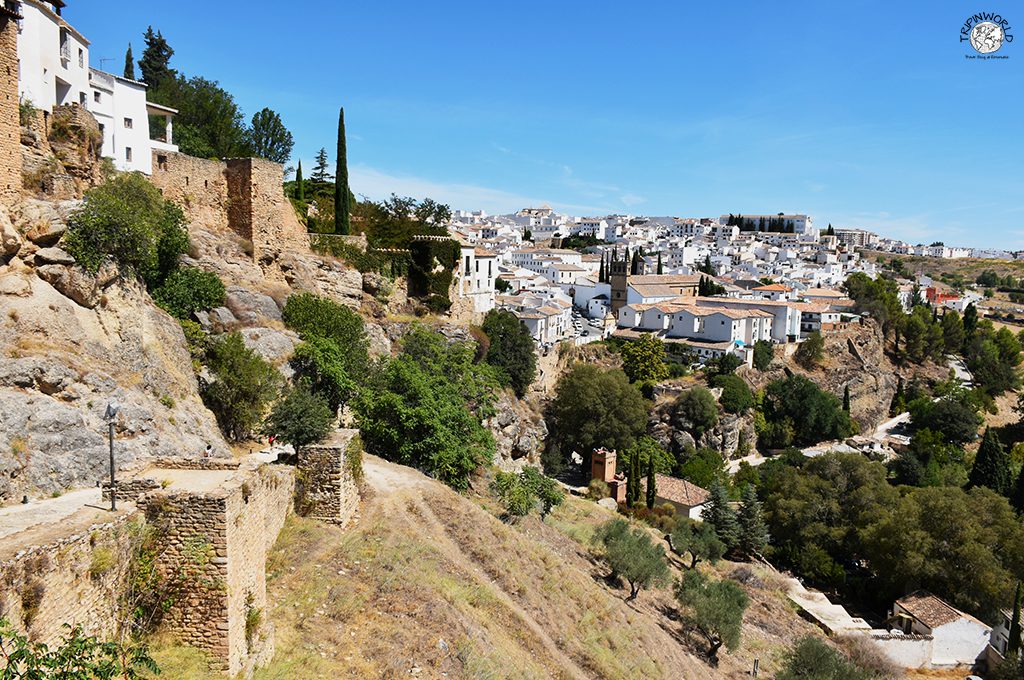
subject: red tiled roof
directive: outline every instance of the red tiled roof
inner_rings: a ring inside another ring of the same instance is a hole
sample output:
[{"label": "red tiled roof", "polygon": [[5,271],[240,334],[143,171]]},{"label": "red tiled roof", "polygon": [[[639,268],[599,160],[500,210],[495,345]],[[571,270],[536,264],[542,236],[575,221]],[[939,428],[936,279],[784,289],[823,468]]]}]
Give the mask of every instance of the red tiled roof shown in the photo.
[{"label": "red tiled roof", "polygon": [[912,616],[931,629],[951,623],[965,616],[964,614],[939,598],[926,591],[920,590],[900,599],[896,603]]},{"label": "red tiled roof", "polygon": [[703,504],[708,500],[710,493],[706,490],[685,480],[661,474],[655,474],[656,480],[655,484],[658,497],[689,507],[693,507]]}]

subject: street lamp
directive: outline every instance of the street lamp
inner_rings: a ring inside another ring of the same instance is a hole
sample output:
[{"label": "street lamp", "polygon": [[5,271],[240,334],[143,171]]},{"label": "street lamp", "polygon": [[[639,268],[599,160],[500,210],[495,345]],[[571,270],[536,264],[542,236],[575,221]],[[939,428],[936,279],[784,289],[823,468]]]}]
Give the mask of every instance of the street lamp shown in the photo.
[{"label": "street lamp", "polygon": [[107,404],[104,416],[108,423],[110,486],[111,511],[116,511],[115,461],[114,460],[114,421],[121,408],[117,401],[113,400]]}]

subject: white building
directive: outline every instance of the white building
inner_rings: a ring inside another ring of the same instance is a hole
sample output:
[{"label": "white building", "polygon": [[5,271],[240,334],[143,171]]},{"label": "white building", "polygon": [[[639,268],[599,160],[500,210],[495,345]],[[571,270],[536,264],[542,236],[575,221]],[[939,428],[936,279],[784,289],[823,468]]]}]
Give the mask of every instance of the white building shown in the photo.
[{"label": "white building", "polygon": [[497,260],[494,253],[463,243],[460,248],[460,265],[457,271],[456,289],[458,297],[472,299],[474,313],[485,314],[495,307],[495,279],[497,275]]},{"label": "white building", "polygon": [[[18,42],[19,74],[19,98],[48,113],[56,106],[77,105],[89,110],[97,119],[103,136],[102,155],[111,158],[118,170],[151,173],[152,150],[178,151],[173,142],[172,119],[177,110],[146,102],[146,84],[89,68],[89,41],[71,26],[59,13],[64,3],[59,1],[22,0]],[[163,140],[150,140],[149,115],[163,116],[165,120]]]},{"label": "white building", "polygon": [[[918,591],[896,601],[890,620],[896,628],[906,635],[926,636],[931,638],[930,651],[927,665],[933,667],[972,666],[985,652],[990,640],[991,628],[977,619],[956,609],[939,598],[924,591]],[[882,645],[888,653],[890,645]]]}]

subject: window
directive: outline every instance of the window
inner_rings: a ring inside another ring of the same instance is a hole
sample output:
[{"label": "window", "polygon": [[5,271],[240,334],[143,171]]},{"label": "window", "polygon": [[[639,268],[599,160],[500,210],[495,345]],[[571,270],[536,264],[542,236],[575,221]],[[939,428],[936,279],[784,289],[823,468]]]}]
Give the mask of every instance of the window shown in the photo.
[{"label": "window", "polygon": [[80,92],[80,103],[84,108],[86,105],[88,100],[85,92]]},{"label": "window", "polygon": [[132,129],[133,127],[133,122],[131,118],[127,117],[125,117],[123,121],[123,124],[124,128],[128,129]]},{"label": "window", "polygon": [[93,92],[94,98],[94,102],[99,103],[100,103],[101,99],[101,93],[97,91]]},{"label": "window", "polygon": [[132,160],[132,148],[130,147],[126,147],[125,150],[125,158],[127,162],[131,162]]},{"label": "window", "polygon": [[167,162],[167,156],[161,154],[157,156],[157,162],[158,168],[162,170],[166,170]]},{"label": "window", "polygon": [[467,275],[470,271],[470,257],[467,255],[465,258],[465,263],[464,270]]},{"label": "window", "polygon": [[80,48],[78,51],[78,60],[79,66],[80,68],[84,68],[84,50]]}]

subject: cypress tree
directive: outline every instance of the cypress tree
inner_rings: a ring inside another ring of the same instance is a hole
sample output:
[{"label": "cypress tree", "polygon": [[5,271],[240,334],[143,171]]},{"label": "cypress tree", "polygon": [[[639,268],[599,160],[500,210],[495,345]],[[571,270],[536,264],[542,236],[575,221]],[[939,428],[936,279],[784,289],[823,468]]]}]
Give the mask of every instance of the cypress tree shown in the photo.
[{"label": "cypress tree", "polygon": [[844,388],[842,407],[843,410],[848,413],[850,412],[850,396],[849,387],[847,384]]},{"label": "cypress tree", "polygon": [[1007,657],[1016,654],[1020,651],[1021,641],[1021,615],[1022,599],[1021,584],[1018,580],[1016,587],[1013,612],[1010,626],[1008,636]]},{"label": "cypress tree", "polygon": [[301,160],[298,161],[296,176],[296,185],[295,196],[300,202],[304,202],[304,184]]},{"label": "cypress tree", "polygon": [[336,167],[335,188],[335,234],[349,235],[351,230],[350,215],[350,193],[348,180],[346,138],[345,133],[344,108],[340,107],[339,114]]},{"label": "cypress tree", "polygon": [[972,303],[965,308],[963,316],[964,336],[964,346],[966,347],[973,338],[978,322],[978,313],[975,305]]},{"label": "cypress tree", "polygon": [[131,43],[129,43],[125,57],[123,77],[128,79],[135,80],[135,67]]},{"label": "cypress tree", "polygon": [[739,530],[739,548],[746,556],[750,557],[761,553],[768,544],[770,536],[763,517],[761,504],[753,485],[748,483],[743,489],[740,508],[738,516]]},{"label": "cypress tree", "polygon": [[660,250],[657,257],[657,275],[663,275],[663,270],[662,255]]},{"label": "cypress tree", "polygon": [[1018,514],[1024,514],[1024,468],[1023,466],[1018,476],[1012,493],[1010,497],[1011,504],[1016,510]]},{"label": "cypress tree", "polygon": [[968,480],[968,488],[985,486],[1002,495],[1010,494],[1012,482],[1009,457],[994,431],[990,429],[986,429],[983,440],[979,449]]},{"label": "cypress tree", "polygon": [[605,281],[605,256],[602,252],[600,266],[598,276],[598,282],[600,283]]},{"label": "cypress tree", "polygon": [[719,480],[715,479],[710,490],[710,497],[702,513],[702,520],[712,527],[718,537],[726,546],[728,550],[734,549],[739,544],[740,529],[736,514],[730,504],[728,494],[725,488]]},{"label": "cypress tree", "polygon": [[655,462],[653,453],[648,456],[648,460],[646,486],[646,504],[648,509],[653,509],[656,501],[656,492]]},{"label": "cypress tree", "polygon": [[640,474],[639,453],[635,451],[630,454],[629,467],[629,476],[627,480],[627,506],[632,507],[639,501],[640,495]]},{"label": "cypress tree", "polygon": [[634,251],[632,259],[630,266],[630,273],[633,275],[638,275],[640,267],[640,250]]}]

